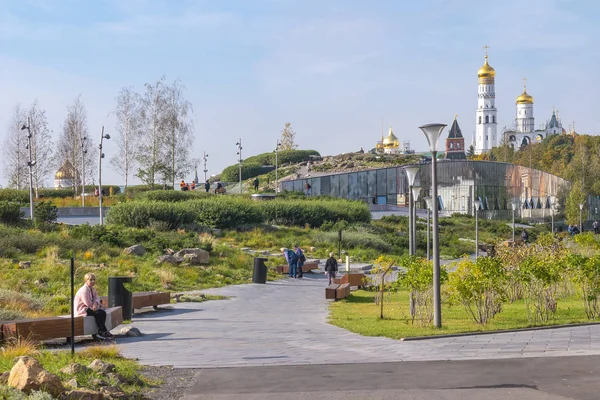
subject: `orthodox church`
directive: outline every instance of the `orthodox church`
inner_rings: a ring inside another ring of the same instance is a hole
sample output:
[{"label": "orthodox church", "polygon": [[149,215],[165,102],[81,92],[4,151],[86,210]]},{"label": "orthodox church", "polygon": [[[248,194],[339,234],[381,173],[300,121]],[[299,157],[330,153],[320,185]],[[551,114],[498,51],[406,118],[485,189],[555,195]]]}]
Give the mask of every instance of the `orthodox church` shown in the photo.
[{"label": "orthodox church", "polygon": [[71,163],[67,159],[63,164],[58,170],[55,175],[54,184],[55,189],[59,189],[72,188],[74,180],[74,169]]},{"label": "orthodox church", "polygon": [[410,142],[404,142],[402,148],[400,141],[397,136],[393,132],[391,125],[387,135],[385,138],[382,133],[381,140],[376,143],[375,151],[378,153],[389,154],[414,154],[414,151],[410,149]]}]

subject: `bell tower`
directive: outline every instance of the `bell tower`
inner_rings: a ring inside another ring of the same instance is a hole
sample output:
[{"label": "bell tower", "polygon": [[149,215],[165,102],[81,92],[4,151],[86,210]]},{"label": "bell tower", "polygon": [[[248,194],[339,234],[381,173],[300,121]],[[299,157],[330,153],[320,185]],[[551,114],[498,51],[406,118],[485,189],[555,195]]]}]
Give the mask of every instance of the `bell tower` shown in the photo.
[{"label": "bell tower", "polygon": [[497,144],[497,110],[495,106],[495,70],[488,63],[488,56],[487,52],[488,46],[483,46],[486,50],[484,65],[478,70],[478,102],[476,114],[475,154],[481,154],[488,151]]}]

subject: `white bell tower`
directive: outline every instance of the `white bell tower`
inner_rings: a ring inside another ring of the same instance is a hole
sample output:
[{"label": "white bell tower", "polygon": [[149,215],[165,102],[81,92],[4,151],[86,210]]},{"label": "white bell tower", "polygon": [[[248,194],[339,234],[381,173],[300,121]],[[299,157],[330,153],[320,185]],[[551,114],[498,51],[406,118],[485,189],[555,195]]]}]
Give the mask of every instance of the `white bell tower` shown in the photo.
[{"label": "white bell tower", "polygon": [[497,144],[497,110],[495,106],[495,71],[488,63],[488,57],[487,50],[488,46],[483,46],[486,50],[484,65],[478,70],[478,104],[476,114],[475,154],[481,154],[488,151]]}]

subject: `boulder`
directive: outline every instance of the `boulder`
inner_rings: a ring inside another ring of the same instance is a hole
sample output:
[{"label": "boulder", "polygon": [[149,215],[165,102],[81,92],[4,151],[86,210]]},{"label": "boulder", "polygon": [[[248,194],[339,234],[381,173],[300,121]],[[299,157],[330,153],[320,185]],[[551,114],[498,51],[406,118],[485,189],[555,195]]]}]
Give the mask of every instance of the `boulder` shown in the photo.
[{"label": "boulder", "polygon": [[131,326],[126,326],[128,327],[123,327],[120,332],[121,334],[126,336],[129,337],[138,337],[142,336],[142,334],[139,329]]},{"label": "boulder", "polygon": [[116,373],[108,373],[106,376],[106,377],[111,383],[122,384],[127,383],[128,381],[125,377],[120,374]]},{"label": "boulder", "polygon": [[29,394],[33,391],[37,391],[42,390],[49,393],[56,398],[65,390],[59,377],[44,370],[37,360],[33,358],[24,356],[18,358],[16,363],[11,370],[7,384],[11,387]]},{"label": "boulder", "polygon": [[312,253],[312,252],[316,251],[316,247],[311,246],[311,247],[308,248],[308,251]]},{"label": "boulder", "polygon": [[105,398],[102,393],[82,388],[78,388],[80,389],[75,389],[67,392],[63,394],[60,398],[62,400],[104,400]]},{"label": "boulder", "polygon": [[20,261],[19,264],[19,269],[27,269],[31,267],[32,261]]},{"label": "boulder", "polygon": [[134,245],[132,246],[127,248],[122,251],[126,255],[138,255],[140,256],[145,254],[146,252],[145,248],[141,245]]},{"label": "boulder", "polygon": [[88,366],[88,368],[96,372],[100,372],[104,374],[106,374],[115,370],[115,365],[111,363],[106,362],[99,359],[95,359],[95,360],[91,362]]},{"label": "boulder", "polygon": [[184,258],[185,255],[193,254],[199,257],[199,263],[204,264],[208,264],[209,262],[209,258],[210,256],[208,251],[198,248],[186,248],[188,249],[183,249],[174,254],[174,257],[179,258]]},{"label": "boulder", "polygon": [[200,265],[201,263],[201,261],[199,256],[194,254],[186,254],[183,256],[184,262],[185,262],[191,265]]},{"label": "boulder", "polygon": [[182,260],[172,255],[163,255],[157,258],[157,263],[161,264],[165,263],[169,263],[175,265],[181,264]]},{"label": "boulder", "polygon": [[6,385],[8,381],[8,379],[10,375],[10,371],[3,372],[5,373],[0,374],[0,385]]},{"label": "boulder", "polygon": [[125,399],[127,398],[125,394],[120,387],[115,387],[111,386],[101,387],[101,392],[110,399]]},{"label": "boulder", "polygon": [[75,389],[79,387],[79,385],[76,379],[77,378],[72,378],[72,379],[68,381],[65,383],[65,387],[72,389]]},{"label": "boulder", "polygon": [[69,365],[64,367],[59,371],[62,373],[68,375],[74,375],[78,373],[85,373],[89,372],[89,369],[85,366],[81,364],[77,363],[73,363]]}]

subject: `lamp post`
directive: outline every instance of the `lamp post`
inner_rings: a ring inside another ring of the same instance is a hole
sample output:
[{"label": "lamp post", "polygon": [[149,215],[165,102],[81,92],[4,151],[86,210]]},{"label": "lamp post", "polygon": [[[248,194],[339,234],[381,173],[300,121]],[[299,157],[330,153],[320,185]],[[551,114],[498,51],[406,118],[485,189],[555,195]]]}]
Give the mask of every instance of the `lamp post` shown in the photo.
[{"label": "lamp post", "polygon": [[430,216],[431,210],[433,206],[433,201],[432,197],[428,196],[424,198],[427,206],[427,248],[426,252],[427,256],[427,260],[430,260]]},{"label": "lamp post", "polygon": [[242,142],[241,137],[237,143],[236,143],[238,150],[237,152],[239,165],[239,177],[240,191],[240,195],[243,191],[242,182]]},{"label": "lamp post", "polygon": [[207,180],[207,171],[208,173],[207,164],[207,159],[209,155],[204,151],[203,154],[203,166],[204,178],[204,182],[208,181]]},{"label": "lamp post", "polygon": [[102,160],[105,156],[102,151],[103,147],[103,139],[110,139],[110,134],[104,134],[104,126],[102,126],[101,133],[101,137],[99,147],[99,152],[98,175],[98,187],[99,201],[99,205],[100,225],[103,225],[103,206],[102,201],[103,203],[102,178]]},{"label": "lamp post", "polygon": [[85,207],[85,153],[86,155],[87,151],[85,148],[85,143],[87,139],[87,137],[83,136],[80,135],[81,159],[81,177],[82,191],[81,195],[82,201],[82,207]]},{"label": "lamp post", "polygon": [[582,225],[582,212],[584,205],[585,204],[581,203],[579,205],[580,212],[579,221],[579,229],[580,233],[583,232]]},{"label": "lamp post", "polygon": [[477,199],[473,201],[475,217],[476,226],[475,239],[475,245],[476,249],[475,256],[477,260],[479,254],[478,249],[479,251],[478,244],[478,212],[480,207],[481,201]]},{"label": "lamp post", "polygon": [[550,204],[551,208],[551,231],[554,236],[555,229],[554,231],[554,221],[555,203],[553,202]]},{"label": "lamp post", "polygon": [[438,210],[437,203],[438,199],[437,190],[437,161],[438,141],[443,130],[447,126],[444,124],[428,124],[420,127],[427,138],[432,154],[432,163],[431,168],[432,170],[431,195],[434,204],[432,221],[433,225],[433,235],[432,239],[433,249],[433,286],[434,291],[433,295],[434,309],[434,326],[440,329],[442,325],[441,314],[440,266],[439,251],[439,238],[438,215]]},{"label": "lamp post", "polygon": [[412,217],[413,225],[413,229],[412,254],[416,254],[417,244],[417,236],[416,231],[417,233],[416,225],[417,219],[417,215],[416,211],[417,207],[417,203],[421,189],[421,186],[413,186],[412,188],[413,204]]},{"label": "lamp post", "polygon": [[36,162],[37,161],[32,160],[32,147],[31,142],[32,136],[30,126],[31,121],[29,116],[26,125],[22,125],[21,130],[27,130],[28,136],[27,134],[28,142],[27,148],[29,152],[29,159],[27,164],[29,171],[29,186],[30,208],[30,218],[33,222],[34,217],[33,196],[33,173],[32,169]]},{"label": "lamp post", "polygon": [[515,244],[515,213],[517,205],[514,201],[511,205],[512,209],[512,245],[514,248]]},{"label": "lamp post", "polygon": [[409,254],[412,255],[414,254],[413,249],[413,234],[414,230],[413,225],[414,224],[413,217],[413,207],[414,207],[412,195],[412,189],[415,180],[420,168],[416,166],[410,166],[403,168],[406,174],[409,187],[409,224],[408,228],[409,234]]},{"label": "lamp post", "polygon": [[275,153],[275,164],[276,169],[275,170],[276,176],[275,189],[275,193],[277,193],[279,192],[278,187],[278,150],[280,146],[280,144],[278,140],[277,140],[276,144]]}]

